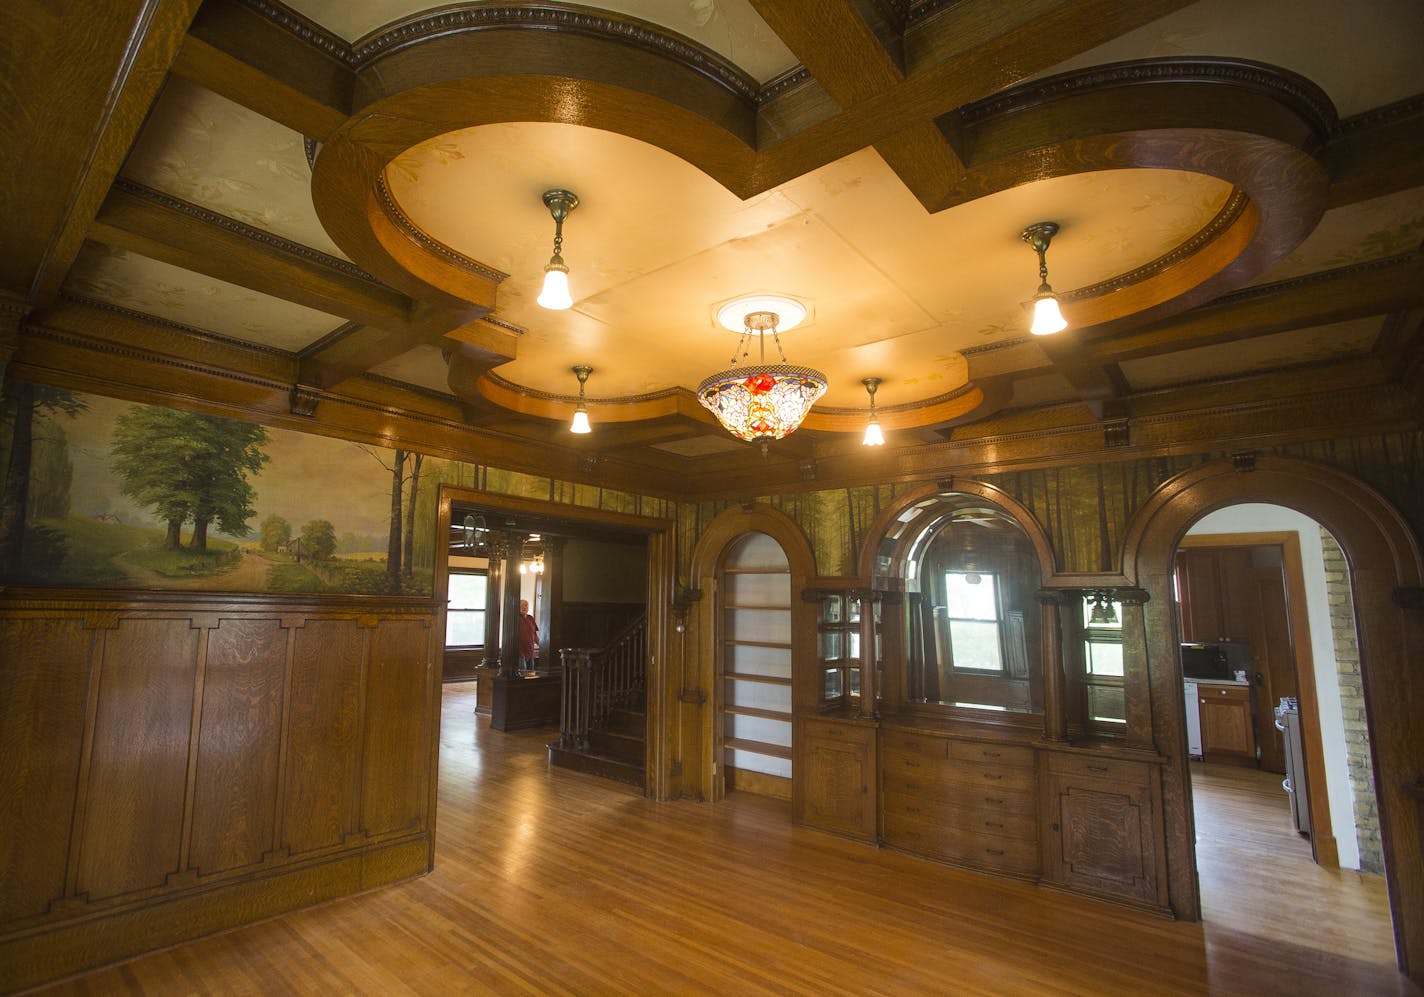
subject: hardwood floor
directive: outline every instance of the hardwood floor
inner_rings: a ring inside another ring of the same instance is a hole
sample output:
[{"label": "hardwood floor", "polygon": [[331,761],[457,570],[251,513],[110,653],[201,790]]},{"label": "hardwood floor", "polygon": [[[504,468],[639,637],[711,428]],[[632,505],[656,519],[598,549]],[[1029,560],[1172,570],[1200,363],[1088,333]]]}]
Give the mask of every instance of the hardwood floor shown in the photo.
[{"label": "hardwood floor", "polygon": [[445,687],[436,870],[429,876],[160,952],[49,988],[52,994],[435,994],[458,993],[618,994],[683,993],[784,994],[1417,994],[1395,971],[1383,891],[1377,877],[1302,872],[1289,825],[1278,841],[1263,824],[1247,834],[1226,831],[1231,813],[1268,804],[1263,787],[1208,771],[1197,779],[1203,887],[1210,905],[1206,924],[1177,923],[1023,884],[996,880],[790,825],[788,804],[737,793],[721,804],[647,802],[629,787],[545,765],[542,731],[499,734],[473,716],[473,684]]}]

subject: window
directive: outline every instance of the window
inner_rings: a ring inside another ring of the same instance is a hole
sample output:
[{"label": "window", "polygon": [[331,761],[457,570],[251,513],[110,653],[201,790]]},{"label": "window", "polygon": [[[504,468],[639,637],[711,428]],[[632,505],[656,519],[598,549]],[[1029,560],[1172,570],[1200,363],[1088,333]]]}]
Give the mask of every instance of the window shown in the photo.
[{"label": "window", "polygon": [[1125,703],[1123,686],[1124,664],[1120,605],[1106,592],[1087,593],[1082,602],[1084,647],[1084,683],[1089,721],[1094,724],[1121,727],[1125,722]]},{"label": "window", "polygon": [[822,674],[822,701],[829,703],[860,694],[861,634],[861,599],[842,593],[829,593],[822,596],[820,621],[818,628],[818,643]]},{"label": "window", "polygon": [[446,648],[480,646],[484,644],[487,591],[487,576],[485,572],[451,572],[449,577],[446,640]]},{"label": "window", "polygon": [[1003,672],[1003,659],[999,596],[996,575],[988,572],[946,571],[945,576],[947,617],[954,668]]}]

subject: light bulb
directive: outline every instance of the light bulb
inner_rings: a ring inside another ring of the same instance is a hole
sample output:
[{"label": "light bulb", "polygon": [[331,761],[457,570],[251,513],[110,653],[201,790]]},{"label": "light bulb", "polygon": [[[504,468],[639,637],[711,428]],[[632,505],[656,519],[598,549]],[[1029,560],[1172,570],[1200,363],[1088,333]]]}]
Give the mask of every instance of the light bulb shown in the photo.
[{"label": "light bulb", "polygon": [[1049,335],[1060,331],[1067,327],[1067,323],[1062,314],[1056,297],[1049,286],[1045,283],[1040,288],[1034,302],[1034,314],[1030,330],[1033,335]]},{"label": "light bulb", "polygon": [[581,402],[573,416],[570,432],[577,434],[586,434],[590,432],[591,428],[587,412]]},{"label": "light bulb", "polygon": [[543,288],[536,301],[542,307],[553,310],[562,310],[570,308],[573,302],[569,291],[567,270],[556,257],[546,268]]},{"label": "light bulb", "polygon": [[863,442],[863,446],[880,446],[884,445],[885,440],[877,417],[872,414],[866,427]]}]

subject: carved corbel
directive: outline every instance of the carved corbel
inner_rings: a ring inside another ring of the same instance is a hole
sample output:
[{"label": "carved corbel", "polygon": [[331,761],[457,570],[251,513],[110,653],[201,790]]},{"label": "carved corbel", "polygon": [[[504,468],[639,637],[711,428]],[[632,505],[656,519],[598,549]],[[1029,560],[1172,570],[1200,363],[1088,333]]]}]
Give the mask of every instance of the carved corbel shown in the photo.
[{"label": "carved corbel", "polygon": [[319,393],[314,389],[300,385],[294,385],[290,394],[290,408],[291,414],[309,418],[313,417],[320,398]]}]

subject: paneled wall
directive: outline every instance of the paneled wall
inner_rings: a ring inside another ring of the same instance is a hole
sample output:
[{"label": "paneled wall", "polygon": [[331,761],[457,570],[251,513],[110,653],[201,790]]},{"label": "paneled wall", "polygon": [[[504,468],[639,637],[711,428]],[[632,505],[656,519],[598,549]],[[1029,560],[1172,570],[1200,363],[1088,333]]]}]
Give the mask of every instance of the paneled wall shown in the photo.
[{"label": "paneled wall", "polygon": [[0,794],[7,814],[0,826],[0,990],[9,990],[161,945],[428,871],[432,860],[440,640],[429,600],[369,599],[287,602],[238,597],[97,597],[93,592],[0,592]]}]

